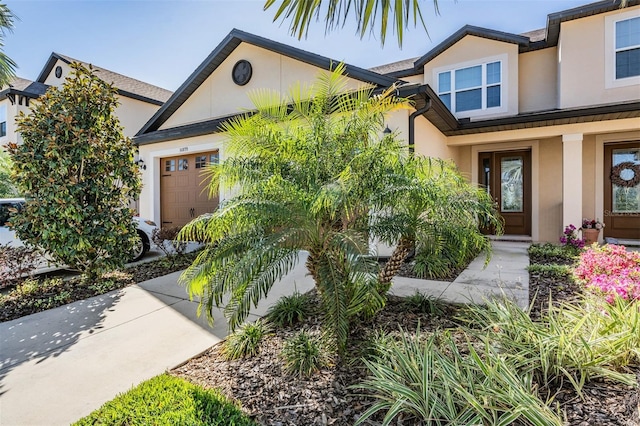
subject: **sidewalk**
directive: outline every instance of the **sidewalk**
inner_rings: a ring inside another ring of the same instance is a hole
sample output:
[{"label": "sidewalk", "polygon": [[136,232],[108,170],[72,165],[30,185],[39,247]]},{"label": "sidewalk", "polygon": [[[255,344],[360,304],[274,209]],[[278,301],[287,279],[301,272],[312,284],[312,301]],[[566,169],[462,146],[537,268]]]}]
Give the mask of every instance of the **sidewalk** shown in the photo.
[{"label": "sidewalk", "polygon": [[[85,416],[116,396],[143,381],[172,368],[223,339],[227,334],[227,326],[221,312],[216,311],[213,329],[209,326],[205,317],[196,318],[197,302],[189,301],[184,288],[176,285],[179,273],[175,273],[86,300],[0,324],[0,425],[67,425]],[[527,243],[494,242],[493,256],[490,264],[484,269],[484,257],[479,257],[452,283],[396,277],[391,292],[397,295],[409,295],[417,291],[455,302],[482,301],[488,294],[505,295],[515,298],[523,308],[528,304]],[[314,286],[304,267],[305,258],[303,254],[298,267],[272,289],[268,298],[262,301],[250,316],[252,320],[264,315],[269,306],[283,295],[298,291],[305,292]]]},{"label": "sidewalk", "polygon": [[[0,426],[35,425],[41,426],[68,425],[93,411],[122,392],[143,381],[172,368],[223,339],[227,334],[227,326],[221,312],[216,312],[213,329],[208,326],[206,318],[196,316],[197,302],[189,301],[185,289],[177,284],[178,272],[96,297],[0,324]],[[311,288],[302,259],[301,266],[274,287],[271,293],[252,313],[252,319],[264,315],[269,305],[282,295],[293,292],[294,286],[303,293]]]}]

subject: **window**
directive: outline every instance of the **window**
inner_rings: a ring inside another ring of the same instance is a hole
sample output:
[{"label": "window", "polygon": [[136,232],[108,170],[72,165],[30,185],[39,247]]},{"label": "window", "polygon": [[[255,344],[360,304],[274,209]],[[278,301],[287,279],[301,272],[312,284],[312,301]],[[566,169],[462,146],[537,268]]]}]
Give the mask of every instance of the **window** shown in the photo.
[{"label": "window", "polygon": [[200,169],[205,167],[207,163],[207,157],[205,156],[196,156],[195,159],[195,167],[196,169]]},{"label": "window", "polygon": [[7,132],[7,116],[6,118],[7,112],[6,105],[0,105],[0,137],[2,137],[6,136]]},{"label": "window", "polygon": [[215,165],[219,164],[219,152],[217,152],[210,155],[210,163]]},{"label": "window", "polygon": [[166,160],[165,163],[165,171],[167,172],[171,172],[175,171],[175,160]]},{"label": "window", "polygon": [[615,79],[623,79],[640,75],[640,17],[636,17],[631,19],[622,20],[615,23]]},{"label": "window", "polygon": [[178,160],[178,171],[186,171],[188,168],[188,160],[187,158],[183,158]]},{"label": "window", "polygon": [[442,101],[454,114],[472,111],[482,111],[503,106],[502,97],[502,61],[495,61],[439,72],[437,76],[438,88],[438,93]]}]

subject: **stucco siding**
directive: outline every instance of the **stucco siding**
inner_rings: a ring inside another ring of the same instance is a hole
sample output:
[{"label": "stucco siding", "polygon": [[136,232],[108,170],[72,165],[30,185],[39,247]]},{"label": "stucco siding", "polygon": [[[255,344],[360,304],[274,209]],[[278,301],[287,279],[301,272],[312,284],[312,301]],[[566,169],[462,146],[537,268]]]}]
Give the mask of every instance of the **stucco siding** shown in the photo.
[{"label": "stucco siding", "polygon": [[559,42],[560,82],[560,95],[559,104],[560,108],[568,108],[637,100],[640,92],[640,84],[634,84],[621,87],[608,87],[607,78],[604,72],[607,66],[606,61],[613,61],[613,56],[609,56],[613,48],[612,42],[613,30],[605,24],[608,17],[614,17],[621,14],[640,16],[640,6],[607,13],[561,23],[561,36]]},{"label": "stucco siding", "polygon": [[[172,115],[159,129],[166,129],[186,124],[237,113],[247,109],[253,109],[253,104],[249,95],[258,91],[270,91],[286,95],[292,87],[300,81],[303,85],[312,83],[320,72],[326,72],[316,67],[250,44],[241,43],[225,60],[177,110]],[[232,71],[235,64],[241,59],[248,60],[252,66],[252,78],[245,86],[236,85],[232,79]],[[348,79],[347,89],[353,89],[366,84],[353,79]]]},{"label": "stucco siding", "polygon": [[541,140],[539,144],[539,209],[538,213],[539,227],[539,241],[557,242],[563,229],[562,217],[562,141],[560,137]]},{"label": "stucco siding", "polygon": [[447,146],[447,137],[442,134],[436,127],[423,117],[417,117],[415,123],[415,153],[419,155],[457,161],[458,159],[458,150],[454,147]]},{"label": "stucco siding", "polygon": [[558,91],[557,78],[558,69],[557,62],[557,49],[555,47],[524,53],[519,55],[519,109],[520,113],[549,110],[556,108],[558,103],[557,96]]}]

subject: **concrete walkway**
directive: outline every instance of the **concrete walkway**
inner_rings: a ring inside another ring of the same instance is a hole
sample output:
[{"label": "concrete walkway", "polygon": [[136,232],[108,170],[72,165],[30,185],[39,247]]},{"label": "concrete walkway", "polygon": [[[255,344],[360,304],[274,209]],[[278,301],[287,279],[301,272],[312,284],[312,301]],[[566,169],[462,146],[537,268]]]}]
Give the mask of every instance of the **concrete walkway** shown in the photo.
[{"label": "concrete walkway", "polygon": [[487,298],[494,297],[507,297],[515,301],[523,309],[528,307],[529,285],[529,275],[526,269],[529,264],[529,260],[527,250],[530,244],[523,242],[492,241],[493,248],[490,263],[485,267],[486,256],[482,255],[477,258],[452,282],[447,282],[423,280],[401,277],[394,278],[391,293],[400,296],[412,295],[415,291],[451,302],[467,303],[472,302],[480,303]]},{"label": "concrete walkway", "polygon": [[[221,312],[215,312],[214,328],[208,326],[205,318],[196,318],[197,303],[189,301],[184,289],[176,284],[179,272],[99,296],[0,324],[0,425],[67,425],[85,416],[120,393],[143,381],[172,368],[223,339],[227,334],[227,326]],[[418,291],[453,301],[480,301],[489,294],[502,294],[516,298],[522,307],[528,303],[527,244],[495,242],[492,262],[483,270],[484,258],[477,259],[454,283],[396,278],[391,292],[398,295],[407,295]],[[314,287],[304,268],[305,255],[301,255],[299,266],[273,288],[268,298],[252,311],[251,320],[263,315],[270,305],[283,295],[297,291],[304,292]]]}]

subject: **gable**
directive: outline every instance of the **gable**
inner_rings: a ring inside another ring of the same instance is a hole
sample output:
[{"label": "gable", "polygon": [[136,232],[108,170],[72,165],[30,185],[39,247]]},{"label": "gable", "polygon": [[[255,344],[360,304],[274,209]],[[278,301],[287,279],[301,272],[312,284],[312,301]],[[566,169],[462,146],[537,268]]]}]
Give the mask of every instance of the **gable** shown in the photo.
[{"label": "gable", "polygon": [[[313,82],[316,78],[318,73],[325,70],[316,66],[279,53],[274,51],[243,42],[232,51],[222,62],[172,114],[159,128],[160,130],[227,116],[255,108],[248,95],[252,92],[266,90],[274,91],[278,93],[286,94],[293,85],[297,83]],[[252,71],[251,79],[244,85],[235,84],[232,77],[232,72],[235,65],[239,60],[245,60],[251,63]],[[370,84],[351,78],[347,88],[354,89]]]}]

